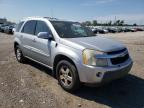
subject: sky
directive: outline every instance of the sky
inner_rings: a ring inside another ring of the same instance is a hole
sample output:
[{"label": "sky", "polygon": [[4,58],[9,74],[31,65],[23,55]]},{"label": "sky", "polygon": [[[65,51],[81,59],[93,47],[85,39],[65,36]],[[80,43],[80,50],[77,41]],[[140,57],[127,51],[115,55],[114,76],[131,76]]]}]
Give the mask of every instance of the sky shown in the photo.
[{"label": "sky", "polygon": [[119,19],[121,20],[125,20],[125,22],[131,24],[135,23],[140,24],[144,24],[144,0],[0,0],[0,18],[4,18],[4,17],[12,21],[16,21],[17,22],[23,18],[33,16],[46,16],[53,17],[61,19],[72,20],[81,22],[84,21],[90,20],[90,21],[94,20],[98,20],[100,22],[107,22],[110,20],[114,21]]}]

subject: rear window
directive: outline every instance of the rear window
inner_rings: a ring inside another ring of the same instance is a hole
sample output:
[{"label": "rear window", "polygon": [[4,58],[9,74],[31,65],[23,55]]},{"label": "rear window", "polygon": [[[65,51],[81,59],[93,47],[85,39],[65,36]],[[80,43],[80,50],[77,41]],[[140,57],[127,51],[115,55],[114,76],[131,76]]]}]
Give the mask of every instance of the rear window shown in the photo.
[{"label": "rear window", "polygon": [[20,32],[19,31],[24,22],[19,22],[21,23],[17,24],[16,28],[16,32]]}]

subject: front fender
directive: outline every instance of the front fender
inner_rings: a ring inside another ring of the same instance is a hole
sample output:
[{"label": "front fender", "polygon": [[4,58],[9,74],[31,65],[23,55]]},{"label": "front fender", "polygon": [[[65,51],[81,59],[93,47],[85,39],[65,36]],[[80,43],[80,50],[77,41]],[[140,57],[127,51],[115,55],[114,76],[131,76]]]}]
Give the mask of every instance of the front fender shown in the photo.
[{"label": "front fender", "polygon": [[14,43],[18,43],[21,47],[21,41],[17,38],[15,36]]},{"label": "front fender", "polygon": [[54,58],[58,55],[63,55],[67,57],[72,60],[75,64],[81,63],[82,61],[82,51],[77,49],[72,48],[68,46],[62,45],[58,45],[58,47],[54,50],[54,54],[51,55],[55,55],[51,58],[53,58],[52,62],[53,60],[54,62]]}]

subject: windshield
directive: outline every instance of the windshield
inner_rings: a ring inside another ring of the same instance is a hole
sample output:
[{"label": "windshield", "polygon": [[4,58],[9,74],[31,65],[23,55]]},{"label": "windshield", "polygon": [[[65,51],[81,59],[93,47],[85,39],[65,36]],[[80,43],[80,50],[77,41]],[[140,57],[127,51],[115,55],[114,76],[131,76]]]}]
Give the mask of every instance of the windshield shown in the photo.
[{"label": "windshield", "polygon": [[51,21],[51,22],[58,34],[61,38],[74,38],[83,37],[87,37],[94,36],[93,32],[88,28],[77,22],[73,22],[63,21]]}]

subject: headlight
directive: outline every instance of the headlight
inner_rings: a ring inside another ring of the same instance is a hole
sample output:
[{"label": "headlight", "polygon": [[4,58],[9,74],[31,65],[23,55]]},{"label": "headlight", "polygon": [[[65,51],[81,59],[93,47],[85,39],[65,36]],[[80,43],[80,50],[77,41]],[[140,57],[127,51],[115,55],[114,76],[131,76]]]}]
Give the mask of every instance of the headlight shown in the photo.
[{"label": "headlight", "polygon": [[96,66],[98,66],[103,67],[108,65],[107,60],[108,59],[102,58],[97,58],[96,56],[104,54],[104,52],[98,51],[87,49],[86,48],[83,52],[83,63],[87,65]]}]

